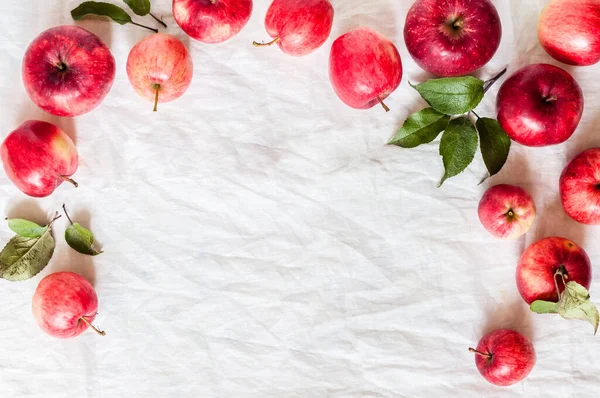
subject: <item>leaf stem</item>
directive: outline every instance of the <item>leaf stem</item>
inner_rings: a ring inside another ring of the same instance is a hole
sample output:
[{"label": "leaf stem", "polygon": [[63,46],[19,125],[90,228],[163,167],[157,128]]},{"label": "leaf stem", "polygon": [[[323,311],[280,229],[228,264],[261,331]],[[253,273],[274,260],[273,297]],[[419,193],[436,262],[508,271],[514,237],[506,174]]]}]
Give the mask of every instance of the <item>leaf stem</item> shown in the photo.
[{"label": "leaf stem", "polygon": [[481,119],[481,117],[473,110],[470,111],[479,119]]},{"label": "leaf stem", "polygon": [[65,214],[67,218],[71,225],[73,225],[73,222],[69,215],[67,211],[66,206],[64,203],[62,207]]},{"label": "leaf stem", "polygon": [[153,28],[137,23],[132,21],[131,23],[134,25],[150,30],[156,33],[160,32],[158,30],[158,29]]},{"label": "leaf stem", "polygon": [[161,19],[160,19],[156,17],[156,16],[151,13],[148,14],[153,18],[165,28],[165,29],[169,27],[164,22],[161,17]]},{"label": "leaf stem", "polygon": [[381,97],[378,96],[377,99],[378,101],[386,112],[389,112],[390,110],[390,108],[385,104],[381,98]]},{"label": "leaf stem", "polygon": [[67,176],[64,175],[60,175],[59,178],[61,178],[63,180],[72,184],[77,188],[79,185],[76,181],[72,179]]},{"label": "leaf stem", "polygon": [[491,79],[485,82],[484,87],[484,95],[507,71],[507,68],[506,68],[503,70],[497,75]]},{"label": "leaf stem", "polygon": [[469,351],[486,358],[490,359],[492,358],[492,354],[490,353],[484,353],[472,348],[469,348]]},{"label": "leaf stem", "polygon": [[263,47],[270,46],[280,41],[280,37],[276,37],[275,39],[267,43],[259,43],[255,41],[253,42],[253,46],[258,47]]},{"label": "leaf stem", "polygon": [[56,211],[55,216],[51,221],[48,226],[51,227],[55,221],[61,218],[63,216],[61,215],[57,212]]},{"label": "leaf stem", "polygon": [[98,329],[93,325],[83,316],[79,318],[79,319],[86,323],[88,326],[92,328],[95,332],[101,336],[105,336],[106,334],[105,332]]}]

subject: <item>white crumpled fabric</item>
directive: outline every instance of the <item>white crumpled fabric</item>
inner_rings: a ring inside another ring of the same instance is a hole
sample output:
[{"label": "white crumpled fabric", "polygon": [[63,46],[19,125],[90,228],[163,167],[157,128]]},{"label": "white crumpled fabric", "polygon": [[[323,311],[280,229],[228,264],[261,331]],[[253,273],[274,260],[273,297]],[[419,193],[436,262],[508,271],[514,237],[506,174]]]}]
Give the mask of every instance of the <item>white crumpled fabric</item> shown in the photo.
[{"label": "white crumpled fabric", "polygon": [[[405,118],[426,105],[408,83],[428,79],[407,54],[402,31],[411,0],[333,0],[336,14],[332,35],[324,47],[304,59],[287,56],[276,48],[256,49],[251,41],[269,39],[262,23],[269,1],[256,0],[252,21],[237,37],[222,45],[207,45],[189,40],[172,19],[169,0],[153,0],[153,13],[164,16],[170,32],[188,44],[196,67],[191,90],[177,102],[160,105],[158,114],[130,88],[125,69],[129,49],[149,33],[137,27],[88,20],[76,23],[98,34],[112,49],[118,68],[114,88],[96,111],[75,119],[61,119],[42,113],[28,98],[21,82],[20,64],[27,46],[44,28],[73,23],[69,12],[80,0],[1,1],[0,7],[0,108],[0,129],[2,138],[28,118],[54,122],[76,139],[82,163],[75,176],[81,188],[63,185],[49,199],[33,200],[20,193],[3,174],[0,178],[0,206],[5,216],[45,221],[66,202],[73,217],[92,229],[106,253],[92,259],[69,250],[62,237],[66,219],[56,223],[57,250],[46,271],[26,283],[1,282],[0,329],[1,397],[126,397],[246,397],[250,398],[399,397],[597,397],[600,380],[600,337],[593,337],[590,324],[531,314],[517,292],[514,279],[517,259],[527,245],[545,236],[565,236],[584,246],[596,268],[600,263],[599,228],[581,226],[565,216],[558,198],[558,178],[566,162],[582,150],[600,144],[598,129],[600,97],[599,67],[567,68],[581,84],[585,95],[585,113],[577,132],[566,144],[545,148],[526,148],[515,144],[503,172],[482,186],[477,185],[486,172],[480,154],[466,172],[436,189],[443,171],[436,143],[409,150],[384,146]],[[393,39],[403,57],[404,75],[401,87],[385,102],[393,110],[387,115],[379,106],[365,112],[349,109],[335,96],[328,79],[328,51],[334,39],[351,28],[368,25]],[[31,316],[31,296],[42,277],[62,269],[81,273],[96,285],[100,306],[96,324],[108,333],[103,339],[90,331],[71,341],[56,340],[42,333]],[[538,363],[526,381],[507,388],[492,387],[480,377],[467,347],[476,345],[482,334],[499,327],[516,328],[534,340]],[[546,0],[494,0],[503,21],[503,39],[497,55],[478,75],[486,80],[508,65],[509,73],[528,63],[553,62],[537,43],[536,20]],[[486,187],[498,183],[519,184],[532,193],[540,213],[530,234],[515,243],[495,240],[480,226],[475,209]],[[502,79],[478,107],[478,114],[495,117],[495,97]],[[600,288],[596,277],[590,290],[600,304]],[[13,234],[1,225],[0,240],[5,243]]]}]

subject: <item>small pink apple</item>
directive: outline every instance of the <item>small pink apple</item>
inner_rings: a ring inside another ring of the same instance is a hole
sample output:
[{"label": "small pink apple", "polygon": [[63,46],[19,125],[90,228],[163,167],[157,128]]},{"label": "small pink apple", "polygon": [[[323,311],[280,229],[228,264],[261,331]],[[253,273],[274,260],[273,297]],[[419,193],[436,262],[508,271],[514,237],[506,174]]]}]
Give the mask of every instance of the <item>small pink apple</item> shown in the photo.
[{"label": "small pink apple", "polygon": [[487,231],[498,238],[517,239],[526,233],[531,227],[534,221],[536,214],[536,208],[533,199],[526,191],[519,187],[511,185],[503,184],[492,187],[486,191],[479,204],[478,213],[480,221]]},{"label": "small pink apple", "polygon": [[182,96],[190,86],[193,75],[193,63],[188,51],[181,41],[170,35],[158,33],[147,37],[134,46],[129,55],[127,63],[127,72],[130,82],[134,89],[139,95],[155,104],[154,111],[156,111],[159,102],[164,103],[172,101]]},{"label": "small pink apple", "polygon": [[42,330],[53,337],[62,338],[70,338],[78,336],[85,331],[89,326],[101,335],[106,334],[91,325],[96,316],[98,308],[98,300],[95,290],[89,282],[79,275],[71,272],[58,272],[45,277],[39,284],[34,294],[32,304],[33,316]]},{"label": "small pink apple", "polygon": [[564,170],[560,179],[560,194],[563,207],[566,213],[576,221],[584,224],[595,225],[600,225],[600,148],[592,148],[583,152],[573,159]]}]

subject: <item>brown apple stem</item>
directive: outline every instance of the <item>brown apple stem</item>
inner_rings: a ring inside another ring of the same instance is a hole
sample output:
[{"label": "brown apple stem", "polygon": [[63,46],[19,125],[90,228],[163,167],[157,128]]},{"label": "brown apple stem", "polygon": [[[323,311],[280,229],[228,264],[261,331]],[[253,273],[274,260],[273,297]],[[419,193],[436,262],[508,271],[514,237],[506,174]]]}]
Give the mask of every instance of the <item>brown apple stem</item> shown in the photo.
[{"label": "brown apple stem", "polygon": [[257,47],[261,47],[270,46],[280,41],[280,37],[276,37],[275,39],[270,42],[266,43],[259,43],[255,41],[253,42],[253,46]]},{"label": "brown apple stem", "polygon": [[546,96],[545,101],[548,102],[553,102],[558,100],[557,96],[555,95],[551,95],[553,96],[547,97]]},{"label": "brown apple stem", "polygon": [[150,30],[156,33],[160,32],[158,30],[158,29],[153,28],[137,23],[132,21],[131,23],[134,25]]},{"label": "brown apple stem", "polygon": [[377,97],[378,102],[379,102],[385,111],[388,112],[390,111],[390,109],[383,101],[380,97]]},{"label": "brown apple stem", "polygon": [[507,71],[507,68],[506,68],[503,70],[497,75],[491,79],[485,82],[484,87],[484,95]]},{"label": "brown apple stem", "polygon": [[165,29],[169,27],[164,22],[163,20],[158,18],[154,15],[151,13],[148,14],[165,28]]},{"label": "brown apple stem", "polygon": [[216,0],[208,0],[212,3],[210,4],[216,4]]},{"label": "brown apple stem", "polygon": [[105,336],[106,334],[105,332],[98,329],[93,325],[84,317],[83,316],[79,319],[81,320],[87,324],[90,327],[98,334],[101,336]]},{"label": "brown apple stem", "polygon": [[61,218],[63,216],[58,214],[60,213],[57,212],[56,211],[55,216],[51,221],[48,226],[51,227],[55,221]]},{"label": "brown apple stem", "polygon": [[155,100],[153,112],[157,112],[157,109],[159,101],[159,93],[161,88],[160,84],[156,84],[154,85],[155,91]]},{"label": "brown apple stem", "polygon": [[68,177],[69,176],[60,175],[59,177],[65,181],[70,183],[74,185],[77,188],[79,185],[76,181]]},{"label": "brown apple stem", "polygon": [[568,279],[568,274],[564,265],[560,265],[560,266],[555,273],[553,277],[553,278],[559,301],[561,297],[561,292],[560,292],[557,280],[557,276],[560,276],[564,286],[566,287],[566,279]]},{"label": "brown apple stem", "polygon": [[469,351],[481,356],[485,357],[489,359],[493,358],[491,353],[484,353],[472,348],[469,348]]},{"label": "brown apple stem", "polygon": [[73,225],[73,222],[69,215],[67,211],[66,206],[64,203],[62,207],[64,212],[64,213],[66,216],[71,225]]}]

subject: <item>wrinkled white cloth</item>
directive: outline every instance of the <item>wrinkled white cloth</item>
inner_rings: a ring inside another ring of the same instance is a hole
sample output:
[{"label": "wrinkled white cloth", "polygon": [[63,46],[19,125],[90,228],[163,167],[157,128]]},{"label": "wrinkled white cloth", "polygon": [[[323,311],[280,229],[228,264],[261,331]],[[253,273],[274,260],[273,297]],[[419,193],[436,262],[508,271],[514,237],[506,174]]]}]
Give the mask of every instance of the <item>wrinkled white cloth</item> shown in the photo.
[{"label": "wrinkled white cloth", "polygon": [[[304,58],[288,57],[276,48],[256,49],[251,41],[269,39],[262,23],[269,1],[256,0],[251,22],[237,37],[222,45],[207,45],[189,40],[172,19],[169,0],[153,0],[153,9],[189,47],[196,67],[191,90],[178,102],[160,105],[158,114],[130,88],[125,69],[128,51],[149,32],[136,27],[89,20],[76,23],[98,34],[111,47],[118,66],[114,88],[96,111],[72,120],[45,115],[28,99],[21,82],[20,64],[27,46],[43,29],[72,22],[69,12],[80,0],[35,1],[0,3],[0,107],[1,138],[27,119],[51,120],[75,138],[82,162],[76,176],[81,188],[63,185],[49,199],[33,200],[16,190],[3,174],[0,178],[0,206],[4,215],[45,221],[66,202],[73,217],[92,229],[106,253],[92,259],[69,250],[62,237],[66,219],[56,223],[57,250],[47,270],[29,282],[11,283],[0,280],[1,397],[166,397],[320,398],[325,397],[597,397],[600,380],[600,341],[587,323],[531,314],[515,288],[515,265],[525,247],[539,238],[555,235],[565,236],[585,247],[596,268],[600,263],[599,228],[580,226],[565,215],[558,199],[558,178],[567,161],[582,150],[600,144],[597,130],[600,105],[599,67],[567,68],[581,84],[586,98],[584,117],[575,135],[564,145],[538,149],[513,146],[507,166],[499,176],[478,187],[485,170],[480,154],[466,172],[436,189],[443,170],[436,143],[409,150],[384,145],[409,114],[426,106],[409,84],[429,78],[407,54],[402,31],[411,0],[333,0],[336,14],[332,36],[323,48]],[[404,61],[403,85],[385,102],[393,111],[348,109],[335,95],[328,80],[328,51],[334,39],[351,28],[367,25],[394,39]],[[107,332],[106,338],[88,332],[71,341],[56,340],[40,332],[30,312],[32,293],[43,276],[61,270],[73,270],[92,280],[101,302],[96,324]],[[533,339],[538,363],[527,380],[509,388],[492,387],[479,376],[469,351],[487,331],[502,327],[514,327]],[[500,51],[478,75],[486,80],[508,65],[509,73],[528,63],[553,62],[538,45],[535,27],[545,0],[494,0],[504,24]],[[495,183],[517,183],[533,193],[539,215],[530,234],[515,243],[495,240],[480,226],[475,209],[485,188]],[[477,107],[480,115],[495,117],[495,96],[503,78]],[[590,290],[600,304],[600,287],[596,277]],[[1,243],[13,236],[6,226],[0,226]],[[153,25],[152,18],[133,18]]]}]

